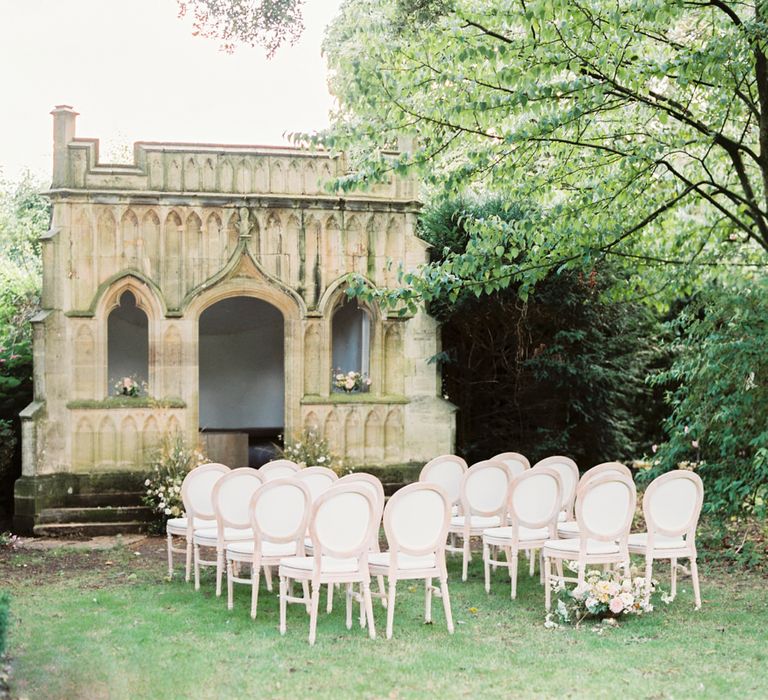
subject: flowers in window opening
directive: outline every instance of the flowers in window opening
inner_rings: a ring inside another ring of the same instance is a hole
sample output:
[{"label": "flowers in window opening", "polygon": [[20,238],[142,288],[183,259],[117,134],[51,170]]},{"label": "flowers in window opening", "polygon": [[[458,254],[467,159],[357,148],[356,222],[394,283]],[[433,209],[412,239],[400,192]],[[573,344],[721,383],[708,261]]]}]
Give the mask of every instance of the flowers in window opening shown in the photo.
[{"label": "flowers in window opening", "polygon": [[130,376],[125,376],[114,382],[113,387],[116,395],[132,397],[137,397],[143,394],[146,395],[148,391],[148,386],[146,381],[140,380],[134,375]]},{"label": "flowers in window opening", "polygon": [[372,383],[371,378],[366,374],[354,371],[343,372],[339,369],[336,369],[333,378],[333,386],[338,389],[348,393],[364,391],[368,391]]}]

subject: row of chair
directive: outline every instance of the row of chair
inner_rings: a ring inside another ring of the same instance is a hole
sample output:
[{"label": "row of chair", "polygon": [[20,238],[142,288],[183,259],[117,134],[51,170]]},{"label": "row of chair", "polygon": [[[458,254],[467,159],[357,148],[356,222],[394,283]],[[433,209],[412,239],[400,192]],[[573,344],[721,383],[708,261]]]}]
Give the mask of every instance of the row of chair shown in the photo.
[{"label": "row of chair", "polygon": [[[328,611],[336,584],[346,586],[347,626],[352,625],[352,600],[360,601],[360,622],[375,637],[371,597],[377,595],[387,608],[387,637],[392,637],[397,581],[405,579],[425,579],[425,620],[431,621],[431,596],[434,591],[442,598],[449,632],[453,632],[445,559],[445,546],[450,515],[450,500],[439,486],[426,483],[413,484],[398,491],[384,507],[384,492],[380,481],[369,474],[351,474],[339,479],[332,471],[319,466],[301,469],[285,460],[258,469],[230,469],[220,464],[202,465],[188,474],[181,486],[186,518],[167,522],[169,575],[173,573],[173,552],[186,553],[188,581],[193,554],[195,589],[200,587],[200,566],[216,565],[216,595],[221,595],[221,581],[226,561],[228,605],[232,609],[234,582],[251,585],[251,616],[256,617],[261,569],[265,572],[267,588],[271,591],[271,570],[277,566],[280,580],[280,632],[285,633],[287,603],[302,603],[310,614],[309,642],[314,644],[321,586],[328,585]],[[378,536],[382,513],[389,551],[379,552]],[[216,560],[202,559],[201,547],[215,549]],[[174,546],[174,535],[187,538],[184,550]],[[378,578],[379,593],[371,594],[370,576]],[[302,584],[302,596],[293,595],[293,582]],[[242,577],[239,571],[242,565],[250,566],[250,577]],[[440,588],[432,587],[432,579],[439,579]],[[388,578],[388,589],[384,587],[383,576]]]},{"label": "row of chair", "polygon": [[[448,547],[463,554],[462,577],[466,580],[468,562],[471,556],[469,541],[472,536],[482,537],[486,590],[490,592],[490,571],[506,563],[511,580],[511,597],[516,598],[518,551],[525,551],[529,554],[532,575],[536,551],[541,552],[542,564],[540,570],[546,589],[546,604],[549,609],[551,562],[556,564],[559,582],[574,580],[563,577],[562,560],[578,561],[577,585],[583,584],[586,567],[591,564],[621,564],[628,568],[630,552],[645,556],[645,580],[650,584],[654,559],[670,559],[672,566],[671,595],[676,595],[676,559],[689,558],[696,608],[701,605],[696,556],[695,533],[703,500],[703,486],[700,478],[691,471],[679,470],[662,475],[649,485],[642,502],[647,531],[629,534],[636,504],[636,489],[630,470],[619,462],[603,463],[588,470],[580,477],[576,463],[565,456],[551,456],[532,466],[525,457],[517,453],[504,453],[469,467],[463,459],[454,455],[444,455],[431,461],[422,470],[419,480],[439,483],[452,499],[454,512],[448,532],[463,539],[462,548]],[[495,551],[505,551],[506,561],[498,559]]]}]

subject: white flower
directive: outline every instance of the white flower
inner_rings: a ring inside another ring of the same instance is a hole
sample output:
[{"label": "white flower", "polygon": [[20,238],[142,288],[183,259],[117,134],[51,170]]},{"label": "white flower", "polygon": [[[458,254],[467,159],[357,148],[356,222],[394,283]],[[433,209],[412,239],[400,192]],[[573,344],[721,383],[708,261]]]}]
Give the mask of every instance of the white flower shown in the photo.
[{"label": "white flower", "polygon": [[146,479],[145,482],[145,486],[149,486],[151,482],[150,479]]},{"label": "white flower", "polygon": [[326,459],[324,456],[320,456],[317,461],[318,461],[319,465],[320,464],[324,463]]},{"label": "white flower", "polygon": [[171,515],[172,513],[172,509],[170,508],[165,508],[164,513],[165,511],[165,515]]}]

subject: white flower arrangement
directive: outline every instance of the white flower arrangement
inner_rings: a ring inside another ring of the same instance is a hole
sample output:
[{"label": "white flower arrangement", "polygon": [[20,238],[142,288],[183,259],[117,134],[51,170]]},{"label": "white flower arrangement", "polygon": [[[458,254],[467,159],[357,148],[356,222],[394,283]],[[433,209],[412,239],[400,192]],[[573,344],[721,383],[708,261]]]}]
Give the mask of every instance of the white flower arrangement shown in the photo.
[{"label": "white flower arrangement", "polygon": [[286,440],[281,456],[297,463],[302,468],[313,466],[324,466],[340,473],[343,464],[330,450],[327,442],[314,430],[306,429],[300,439]]},{"label": "white flower arrangement", "polygon": [[133,376],[126,376],[121,378],[113,383],[113,387],[116,395],[121,396],[137,397],[142,394],[147,394],[148,386],[146,382],[138,379],[135,375]]},{"label": "white flower arrangement", "polygon": [[[640,615],[654,611],[654,607],[649,597],[657,591],[657,581],[652,578],[649,589],[644,577],[637,575],[637,570],[633,568],[628,576],[624,575],[623,568],[605,572],[595,569],[586,571],[584,584],[570,590],[556,582],[554,586],[556,601],[554,612],[547,615],[545,619],[545,627],[554,628],[562,624],[573,624],[577,626],[586,618],[595,618],[616,617],[624,615]],[[664,603],[669,602],[670,598],[662,593],[661,598]]]},{"label": "white flower arrangement", "polygon": [[168,518],[182,517],[184,512],[181,494],[181,486],[185,476],[192,469],[209,461],[199,447],[191,449],[186,446],[183,436],[179,433],[165,436],[151,463],[150,471],[144,482],[145,493],[142,499],[145,505],[150,508],[157,519],[157,524],[162,527]]}]

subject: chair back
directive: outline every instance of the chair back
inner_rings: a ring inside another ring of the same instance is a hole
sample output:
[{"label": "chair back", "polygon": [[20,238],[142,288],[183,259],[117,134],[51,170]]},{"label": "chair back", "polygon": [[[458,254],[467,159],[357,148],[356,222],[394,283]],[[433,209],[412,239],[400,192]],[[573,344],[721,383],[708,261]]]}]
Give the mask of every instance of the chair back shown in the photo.
[{"label": "chair back", "polygon": [[232,470],[220,478],[214,486],[212,498],[214,511],[218,528],[220,533],[227,527],[241,529],[247,529],[251,527],[250,509],[250,502],[253,495],[263,483],[262,477],[256,469],[245,467]]},{"label": "chair back", "polygon": [[341,478],[336,485],[319,496],[312,506],[309,527],[317,569],[322,556],[330,556],[342,558],[365,557],[380,521],[380,516],[372,489],[361,480],[341,483]]},{"label": "chair back", "polygon": [[451,504],[459,503],[460,498],[460,487],[462,478],[468,467],[466,461],[457,455],[443,455],[430,460],[422,469],[419,476],[419,482],[437,484],[446,492]]},{"label": "chair back", "polygon": [[295,541],[297,545],[297,551],[303,551],[303,543],[310,514],[312,499],[310,491],[306,483],[294,478],[272,480],[257,489],[251,498],[249,509],[251,526],[257,543],[264,541],[279,543]]},{"label": "chair back", "polygon": [[520,526],[531,528],[549,527],[551,532],[556,524],[561,507],[562,499],[562,479],[559,472],[554,467],[539,466],[527,471],[512,480],[510,487],[510,494],[509,511],[515,527]]},{"label": "chair back", "polygon": [[514,452],[504,452],[496,455],[491,458],[492,461],[502,461],[508,468],[512,476],[514,477],[531,468],[530,461],[522,454]]},{"label": "chair back", "polygon": [[341,476],[333,487],[353,483],[359,483],[363,485],[363,488],[367,489],[374,499],[377,510],[379,521],[383,512],[385,501],[385,496],[383,486],[380,480],[376,477],[370,474],[361,472],[357,472]]},{"label": "chair back", "polygon": [[389,500],[384,511],[384,527],[390,551],[416,555],[438,552],[445,546],[450,519],[450,509],[451,503],[448,496],[439,485],[427,482],[416,482],[399,489]]},{"label": "chair back", "polygon": [[270,480],[294,476],[296,472],[301,471],[297,463],[287,459],[276,459],[265,464],[258,470],[265,482]]},{"label": "chair back", "polygon": [[625,548],[636,505],[636,487],[631,478],[613,471],[591,478],[577,496],[576,505],[576,518],[581,538],[588,538],[606,541],[620,541]]},{"label": "chair back", "polygon": [[704,495],[702,479],[696,474],[685,470],[673,470],[654,479],[648,487],[643,498],[643,510],[649,535],[656,534],[673,537],[687,535],[692,540],[695,535]]},{"label": "chair back", "polygon": [[214,485],[222,476],[231,470],[228,466],[218,463],[208,463],[195,468],[188,473],[182,483],[181,494],[186,516],[190,525],[195,519],[206,520],[215,520],[212,497]]},{"label": "chair back", "polygon": [[338,476],[334,471],[328,468],[320,466],[315,466],[302,469],[295,473],[293,477],[306,485],[309,490],[312,500],[314,499],[337,482]]},{"label": "chair back", "polygon": [[463,511],[466,515],[492,516],[497,515],[503,518],[506,510],[511,474],[507,465],[502,462],[491,460],[485,460],[475,464],[467,470],[462,480],[460,492]]},{"label": "chair back", "polygon": [[561,497],[561,506],[560,510],[565,512],[568,516],[572,515],[576,492],[579,480],[579,472],[578,467],[575,461],[567,457],[558,455],[545,458],[536,463],[533,468],[538,469],[544,467],[556,470],[560,476],[562,484]]},{"label": "chair back", "polygon": [[577,487],[577,493],[592,479],[598,476],[606,473],[626,476],[627,478],[632,479],[632,474],[629,468],[619,462],[605,462],[597,465],[589,469],[582,475]]}]

